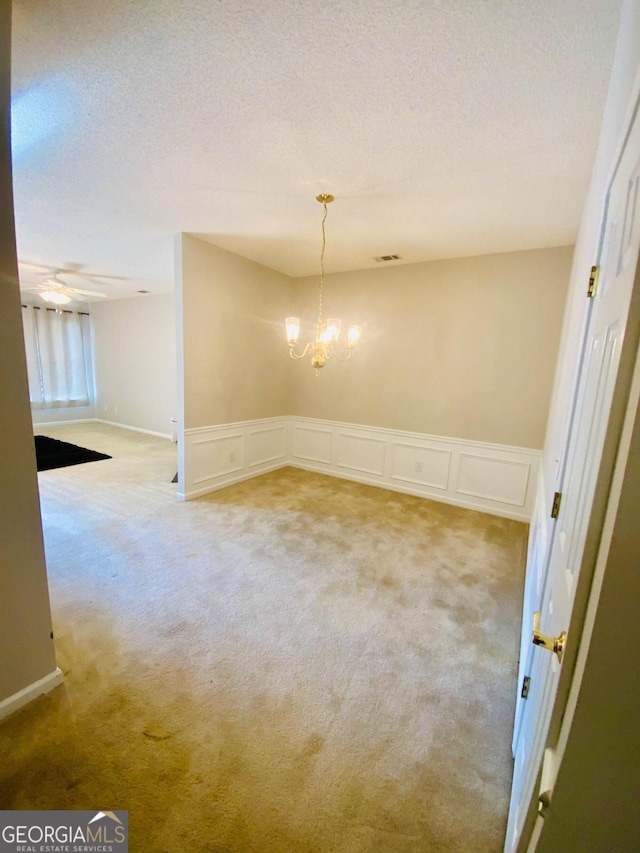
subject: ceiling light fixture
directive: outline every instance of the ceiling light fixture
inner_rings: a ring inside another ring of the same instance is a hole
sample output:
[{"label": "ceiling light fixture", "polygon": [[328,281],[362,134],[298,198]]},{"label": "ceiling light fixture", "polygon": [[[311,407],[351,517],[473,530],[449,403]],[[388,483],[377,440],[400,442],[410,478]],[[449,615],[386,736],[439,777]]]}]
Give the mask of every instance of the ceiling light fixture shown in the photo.
[{"label": "ceiling light fixture", "polygon": [[336,349],[341,327],[341,319],[334,318],[323,321],[324,258],[326,243],[325,223],[327,216],[327,205],[334,200],[334,196],[329,194],[321,194],[316,197],[317,201],[323,204],[324,211],[322,221],[322,245],[320,259],[321,275],[319,285],[319,301],[316,325],[315,339],[306,344],[301,354],[296,354],[295,349],[300,333],[300,319],[296,317],[286,317],[286,327],[287,341],[291,358],[298,360],[309,354],[311,355],[311,364],[315,369],[316,376],[328,360],[334,357],[340,361],[345,361],[350,358],[361,334],[361,327],[352,324],[349,328],[345,354],[340,356]]},{"label": "ceiling light fixture", "polygon": [[41,298],[50,303],[61,305],[67,304],[71,301],[71,297],[59,290],[51,290],[39,291]]}]

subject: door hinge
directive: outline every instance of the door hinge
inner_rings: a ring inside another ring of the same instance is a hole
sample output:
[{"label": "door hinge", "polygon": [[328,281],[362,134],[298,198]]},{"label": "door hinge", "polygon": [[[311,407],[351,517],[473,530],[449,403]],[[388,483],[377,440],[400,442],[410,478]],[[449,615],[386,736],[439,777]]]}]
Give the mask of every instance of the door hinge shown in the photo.
[{"label": "door hinge", "polygon": [[521,692],[521,699],[527,699],[531,680],[529,676],[524,676]]},{"label": "door hinge", "polygon": [[538,812],[541,818],[546,819],[551,805],[552,790],[547,790],[539,795],[539,803]]},{"label": "door hinge", "polygon": [[595,296],[597,290],[599,275],[599,266],[595,265],[591,267],[591,271],[587,293],[588,298],[591,298]]},{"label": "door hinge", "polygon": [[559,514],[562,496],[562,493],[558,492],[555,492],[551,512],[551,518],[556,519]]}]

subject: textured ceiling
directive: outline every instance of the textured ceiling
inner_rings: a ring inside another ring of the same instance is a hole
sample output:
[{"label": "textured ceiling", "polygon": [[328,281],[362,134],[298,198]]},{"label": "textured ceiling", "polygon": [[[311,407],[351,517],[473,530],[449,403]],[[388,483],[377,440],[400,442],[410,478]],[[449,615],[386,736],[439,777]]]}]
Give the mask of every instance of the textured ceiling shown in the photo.
[{"label": "textured ceiling", "polygon": [[[574,241],[596,147],[617,28],[620,0],[399,0],[326,0],[322,4],[295,0],[108,0],[14,0],[13,100],[15,200],[19,256],[24,260],[124,277],[101,286],[113,297],[172,288],[174,234],[183,230],[292,276],[317,273],[322,208],[313,200],[317,193],[331,191],[337,199],[328,212],[328,272],[377,266],[372,257],[395,252],[408,262],[567,244]],[[34,268],[24,268],[25,279],[34,280]]]}]

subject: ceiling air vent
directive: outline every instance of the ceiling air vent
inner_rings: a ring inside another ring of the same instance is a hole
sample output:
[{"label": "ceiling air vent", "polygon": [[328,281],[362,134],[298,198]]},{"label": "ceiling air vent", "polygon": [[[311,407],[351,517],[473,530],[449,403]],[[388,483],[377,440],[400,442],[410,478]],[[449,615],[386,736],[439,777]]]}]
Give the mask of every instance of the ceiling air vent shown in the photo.
[{"label": "ceiling air vent", "polygon": [[402,259],[400,255],[394,254],[388,254],[390,255],[385,255],[373,258],[377,262],[386,262],[398,260]]}]

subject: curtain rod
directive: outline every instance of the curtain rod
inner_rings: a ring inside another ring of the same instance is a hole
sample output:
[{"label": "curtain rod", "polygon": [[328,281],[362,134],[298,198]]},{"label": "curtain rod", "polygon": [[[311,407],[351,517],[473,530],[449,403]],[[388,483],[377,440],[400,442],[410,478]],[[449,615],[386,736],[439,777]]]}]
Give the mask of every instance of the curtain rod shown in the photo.
[{"label": "curtain rod", "polygon": [[[89,312],[80,311],[74,312],[69,309],[61,309],[63,313],[75,313],[86,316],[90,316]],[[42,310],[42,306],[34,305],[30,306],[26,304],[22,304],[21,307],[24,308],[32,307],[35,310]],[[44,310],[51,311],[57,311],[57,309],[50,308],[45,306]]]}]

